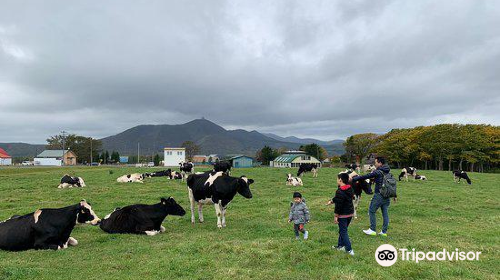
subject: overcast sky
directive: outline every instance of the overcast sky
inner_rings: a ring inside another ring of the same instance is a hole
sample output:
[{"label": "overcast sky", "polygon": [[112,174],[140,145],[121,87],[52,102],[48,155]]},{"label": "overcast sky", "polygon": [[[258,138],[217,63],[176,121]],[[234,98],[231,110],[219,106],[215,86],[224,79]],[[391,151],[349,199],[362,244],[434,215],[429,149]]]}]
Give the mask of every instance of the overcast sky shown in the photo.
[{"label": "overcast sky", "polygon": [[106,137],[140,124],[177,124],[204,117],[229,129],[240,128],[270,132],[283,136],[315,137],[324,140],[343,138],[355,133],[369,132],[384,133],[392,128],[455,122],[500,124],[500,1],[494,1],[256,1],[40,1],[2,0],[0,11],[0,142],[44,143],[46,138],[62,130],[87,136]]}]

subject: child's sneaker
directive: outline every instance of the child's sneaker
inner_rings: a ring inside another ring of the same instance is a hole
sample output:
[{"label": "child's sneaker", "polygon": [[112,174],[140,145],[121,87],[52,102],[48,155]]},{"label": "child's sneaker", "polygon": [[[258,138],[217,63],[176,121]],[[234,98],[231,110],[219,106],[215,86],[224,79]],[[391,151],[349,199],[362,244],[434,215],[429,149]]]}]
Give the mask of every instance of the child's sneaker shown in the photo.
[{"label": "child's sneaker", "polygon": [[366,234],[371,236],[375,236],[378,234],[374,231],[370,229],[372,228],[365,230],[362,231]]},{"label": "child's sneaker", "polygon": [[304,240],[307,240],[308,238],[308,231],[305,231],[304,236]]},{"label": "child's sneaker", "polygon": [[354,252],[352,248],[350,251],[347,251],[348,254],[352,256],[354,256]]},{"label": "child's sneaker", "polygon": [[380,233],[379,231],[379,235],[385,237],[387,237],[387,233],[385,233],[381,231]]}]

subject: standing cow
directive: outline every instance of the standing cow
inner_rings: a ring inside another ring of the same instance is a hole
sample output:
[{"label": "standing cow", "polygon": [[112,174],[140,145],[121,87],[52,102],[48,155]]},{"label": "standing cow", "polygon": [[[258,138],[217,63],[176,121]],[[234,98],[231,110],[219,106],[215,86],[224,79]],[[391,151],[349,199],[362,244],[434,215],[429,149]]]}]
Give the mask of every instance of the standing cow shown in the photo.
[{"label": "standing cow", "polygon": [[179,163],[180,167],[180,171],[182,176],[182,181],[185,181],[188,175],[194,173],[194,164],[191,162],[186,162],[184,163]]},{"label": "standing cow", "polygon": [[107,233],[120,233],[141,234],[145,234],[149,236],[153,236],[160,233],[164,233],[165,229],[161,224],[168,215],[184,216],[186,212],[172,197],[166,199],[162,197],[160,203],[151,205],[137,204],[115,209],[112,213],[109,214],[101,221],[100,228]]},{"label": "standing cow", "polygon": [[[352,184],[352,186],[354,193],[353,201],[354,209],[354,218],[357,219],[357,209],[361,198],[362,192],[364,192],[369,195],[370,195],[374,194],[371,188],[371,184],[370,180],[366,179],[367,180],[359,180]],[[350,180],[354,177],[359,175],[354,171],[348,170],[345,171],[340,173],[347,173],[349,176]]]},{"label": "standing cow", "polygon": [[70,236],[73,229],[76,223],[89,223],[95,226],[101,221],[86,201],[82,200],[79,204],[56,209],[45,208],[37,210],[35,212],[21,216],[15,216],[5,221],[0,223],[0,249],[12,251],[18,251],[32,249],[50,249],[57,250],[67,248],[68,245],[75,246],[79,243],[76,239]]},{"label": "standing cow", "polygon": [[226,208],[237,193],[248,199],[252,199],[252,194],[249,186],[255,181],[244,176],[238,177],[231,177],[220,171],[218,172],[209,172],[193,174],[189,175],[187,181],[189,198],[190,202],[191,218],[192,223],[195,223],[194,207],[196,202],[198,206],[199,221],[202,222],[204,221],[202,210],[203,204],[214,204],[217,217],[217,225],[219,229],[226,226],[225,218]]},{"label": "standing cow", "polygon": [[214,162],[214,166],[213,170],[214,172],[218,172],[220,171],[227,174],[228,175],[230,175],[231,171],[231,166],[232,168],[231,162],[225,161],[220,161],[215,163]]},{"label": "standing cow", "polygon": [[297,173],[297,177],[301,177],[304,173],[308,172],[312,172],[313,176],[313,177],[317,177],[317,173],[318,165],[314,163],[302,163],[299,165],[299,169]]},{"label": "standing cow", "polygon": [[471,180],[466,172],[461,170],[454,170],[456,171],[452,171],[454,177],[454,181],[459,184],[461,179],[465,179],[470,186],[472,184]]},{"label": "standing cow", "polygon": [[77,187],[85,187],[86,185],[84,181],[81,177],[74,177],[70,176],[67,174],[65,174],[61,179],[58,188],[63,188],[70,187],[68,188]]},{"label": "standing cow", "polygon": [[415,178],[417,174],[417,169],[413,167],[407,167],[403,168],[399,176],[399,180],[400,182],[402,177],[403,178],[404,177],[407,182],[408,180],[408,176],[412,176],[415,180],[417,178]]}]

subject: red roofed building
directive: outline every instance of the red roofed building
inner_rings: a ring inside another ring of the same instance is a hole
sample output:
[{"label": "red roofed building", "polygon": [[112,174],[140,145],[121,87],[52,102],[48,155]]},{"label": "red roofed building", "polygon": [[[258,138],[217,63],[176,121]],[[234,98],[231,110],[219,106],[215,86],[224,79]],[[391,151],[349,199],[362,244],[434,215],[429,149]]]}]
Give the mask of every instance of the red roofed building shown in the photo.
[{"label": "red roofed building", "polygon": [[0,165],[12,165],[12,158],[4,149],[0,148]]}]

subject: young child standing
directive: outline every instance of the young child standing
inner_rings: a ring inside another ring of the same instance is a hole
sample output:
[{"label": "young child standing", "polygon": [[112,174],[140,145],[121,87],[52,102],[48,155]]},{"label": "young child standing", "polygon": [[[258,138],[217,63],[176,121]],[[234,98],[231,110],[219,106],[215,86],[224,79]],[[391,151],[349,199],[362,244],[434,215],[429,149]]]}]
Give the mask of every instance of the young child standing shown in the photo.
[{"label": "young child standing", "polygon": [[335,223],[339,225],[339,235],[338,242],[337,246],[333,246],[331,247],[338,250],[345,251],[350,255],[354,255],[354,252],[351,246],[350,240],[348,234],[348,227],[352,219],[354,212],[353,200],[354,192],[352,188],[349,184],[349,175],[346,173],[340,173],[337,180],[338,188],[332,200],[328,201],[327,205],[335,204]]},{"label": "young child standing", "polygon": [[305,224],[308,223],[310,218],[309,211],[303,199],[302,200],[302,195],[298,192],[294,192],[293,197],[293,201],[291,205],[288,222],[294,222],[294,230],[296,239],[299,239],[300,233],[298,232],[302,232],[306,241],[308,238],[308,231],[305,230]]}]

